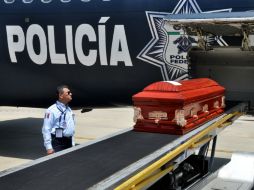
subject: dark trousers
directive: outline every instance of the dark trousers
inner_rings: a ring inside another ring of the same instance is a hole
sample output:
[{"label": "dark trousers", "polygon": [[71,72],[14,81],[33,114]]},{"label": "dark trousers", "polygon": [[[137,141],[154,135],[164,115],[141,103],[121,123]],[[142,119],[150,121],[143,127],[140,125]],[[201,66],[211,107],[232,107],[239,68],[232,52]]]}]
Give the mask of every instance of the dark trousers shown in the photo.
[{"label": "dark trousers", "polygon": [[52,139],[52,145],[55,152],[58,152],[65,149],[72,147],[72,137],[68,137],[56,138],[55,135],[51,135]]}]

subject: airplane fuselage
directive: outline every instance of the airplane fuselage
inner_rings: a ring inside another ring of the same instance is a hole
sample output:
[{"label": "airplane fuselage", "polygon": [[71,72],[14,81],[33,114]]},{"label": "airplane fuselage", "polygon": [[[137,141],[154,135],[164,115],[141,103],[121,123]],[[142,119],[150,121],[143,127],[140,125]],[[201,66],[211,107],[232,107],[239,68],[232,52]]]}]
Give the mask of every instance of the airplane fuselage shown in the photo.
[{"label": "airplane fuselage", "polygon": [[[192,39],[178,39],[184,32],[175,30],[175,35],[171,40],[163,22],[163,17],[170,14],[196,13],[201,12],[244,11],[253,10],[254,2],[248,0],[240,1],[218,0],[214,1],[188,0],[142,0],[138,1],[126,0],[93,0],[89,1],[59,0],[52,1],[48,0],[37,1],[29,0],[18,1],[12,0],[6,0],[0,3],[1,16],[0,33],[0,49],[1,53],[0,64],[0,76],[1,82],[0,105],[46,107],[55,101],[55,89],[58,84],[67,84],[73,90],[73,106],[117,105],[131,103],[131,96],[141,90],[147,85],[153,82],[163,80],[179,80],[188,78],[188,69],[187,52],[196,42]],[[222,45],[238,42],[213,39],[213,43]]]}]

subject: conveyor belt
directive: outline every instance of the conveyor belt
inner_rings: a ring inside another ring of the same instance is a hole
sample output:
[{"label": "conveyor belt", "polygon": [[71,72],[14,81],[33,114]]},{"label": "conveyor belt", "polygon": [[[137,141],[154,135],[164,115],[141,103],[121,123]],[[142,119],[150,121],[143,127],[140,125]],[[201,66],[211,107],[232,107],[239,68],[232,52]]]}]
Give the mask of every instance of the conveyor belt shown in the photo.
[{"label": "conveyor belt", "polygon": [[[126,168],[141,159],[142,160],[160,149],[164,150],[157,157],[163,156],[163,152],[171,150],[178,146],[205,128],[207,127],[204,125],[189,133],[183,136],[179,136],[166,134],[149,133],[129,131],[121,134],[73,151],[51,159],[39,163],[5,175],[0,175],[0,189],[9,190],[33,190],[68,189],[75,190],[86,189],[96,184]],[[150,159],[147,159],[147,164],[154,160]],[[240,107],[236,109],[241,109],[241,105]],[[139,168],[140,170],[144,165]],[[210,121],[211,124],[214,121]]]},{"label": "conveyor belt", "polygon": [[169,143],[178,137],[174,135],[161,134],[145,133],[130,131],[116,136],[69,153],[49,160],[2,177],[0,179],[0,189],[9,190],[19,189],[20,190],[33,190],[67,189],[75,190],[78,189],[86,189],[123,168],[151,153]]}]

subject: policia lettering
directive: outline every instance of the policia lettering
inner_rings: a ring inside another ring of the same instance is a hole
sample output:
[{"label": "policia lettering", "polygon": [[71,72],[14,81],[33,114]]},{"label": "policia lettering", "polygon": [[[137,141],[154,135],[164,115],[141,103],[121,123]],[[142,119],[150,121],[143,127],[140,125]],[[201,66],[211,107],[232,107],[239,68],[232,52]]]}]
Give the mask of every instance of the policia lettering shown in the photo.
[{"label": "policia lettering", "polygon": [[[74,37],[73,32],[73,25],[65,25],[66,47],[66,53],[56,53],[56,45],[54,27],[53,25],[47,25],[47,32],[38,24],[33,24],[28,27],[26,33],[24,31],[21,26],[17,25],[6,26],[7,40],[10,59],[12,63],[17,63],[16,53],[25,51],[25,45],[30,58],[33,62],[39,65],[45,64],[48,58],[47,54],[49,49],[50,62],[53,64],[67,64],[67,59],[69,64],[75,64],[74,52],[75,53],[80,63],[86,66],[91,66],[95,64],[95,63],[99,54],[100,64],[103,65],[108,65],[106,47],[106,28],[103,24],[107,22],[110,17],[101,17],[98,27],[98,40],[96,34],[96,33],[93,27],[89,24],[82,24],[77,27]],[[133,66],[130,56],[126,36],[124,25],[115,25],[114,28],[109,66],[117,66],[119,62],[123,62],[127,66]],[[88,47],[89,42],[98,42],[98,49],[86,49],[87,55],[84,52],[83,47]],[[36,37],[39,41],[39,52],[35,51],[34,44],[34,40]]]}]

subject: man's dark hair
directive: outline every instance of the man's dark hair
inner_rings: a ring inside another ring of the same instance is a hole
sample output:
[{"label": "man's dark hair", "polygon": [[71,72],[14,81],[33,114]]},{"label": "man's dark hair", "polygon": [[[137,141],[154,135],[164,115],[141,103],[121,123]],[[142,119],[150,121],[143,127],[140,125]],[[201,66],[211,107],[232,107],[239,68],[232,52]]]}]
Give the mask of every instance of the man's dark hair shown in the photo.
[{"label": "man's dark hair", "polygon": [[57,99],[59,95],[63,93],[63,89],[66,88],[70,88],[66,85],[59,85],[57,88],[56,93],[57,97]]}]

